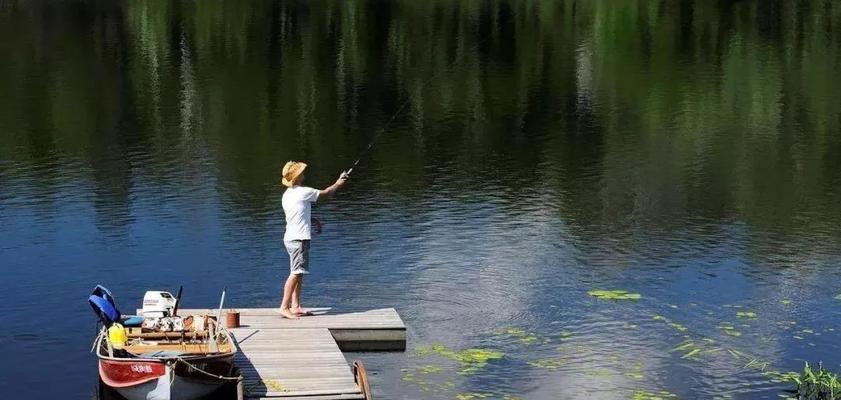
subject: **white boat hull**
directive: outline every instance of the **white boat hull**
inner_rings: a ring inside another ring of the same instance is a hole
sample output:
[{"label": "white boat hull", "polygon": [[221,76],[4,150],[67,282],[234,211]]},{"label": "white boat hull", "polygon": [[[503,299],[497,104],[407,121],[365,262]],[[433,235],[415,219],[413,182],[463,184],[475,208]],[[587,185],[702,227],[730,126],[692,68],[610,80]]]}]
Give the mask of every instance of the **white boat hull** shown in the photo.
[{"label": "white boat hull", "polygon": [[117,392],[128,400],[193,400],[208,395],[220,387],[222,383],[199,382],[175,375],[171,368],[167,365],[166,373],[155,380],[150,381],[134,386],[114,388]]}]

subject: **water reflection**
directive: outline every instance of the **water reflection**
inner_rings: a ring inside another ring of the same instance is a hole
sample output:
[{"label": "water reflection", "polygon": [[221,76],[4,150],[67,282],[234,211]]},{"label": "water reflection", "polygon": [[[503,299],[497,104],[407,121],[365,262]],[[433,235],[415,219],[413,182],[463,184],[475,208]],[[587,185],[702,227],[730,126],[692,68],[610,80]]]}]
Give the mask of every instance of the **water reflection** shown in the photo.
[{"label": "water reflection", "polygon": [[[154,1],[79,2],[0,1],[0,51],[7,56],[0,68],[0,226],[0,255],[15,287],[0,292],[0,303],[9,304],[9,332],[28,332],[47,325],[71,334],[37,348],[0,335],[0,347],[23,367],[0,371],[0,385],[30,398],[89,393],[95,369],[83,349],[90,338],[77,324],[89,317],[78,297],[96,283],[108,283],[129,310],[145,289],[185,285],[195,306],[212,303],[224,281],[237,285],[230,301],[249,306],[276,305],[285,257],[281,246],[278,170],[287,159],[311,160],[310,183],[321,185],[350,163],[408,99],[408,103],[362,162],[348,190],[335,202],[318,206],[327,230],[314,245],[313,301],[362,308],[396,305],[410,325],[410,347],[439,343],[455,352],[473,348],[498,349],[505,356],[461,377],[451,359],[414,354],[365,355],[380,398],[451,398],[486,393],[536,398],[630,397],[635,391],[667,391],[685,398],[774,396],[781,385],[727,350],[741,351],[775,371],[798,369],[803,359],[838,366],[834,275],[841,258],[841,108],[838,103],[841,36],[838,3],[823,0],[718,2],[614,1],[385,2],[267,1],[245,4]],[[626,289],[644,296],[634,303],[601,303],[585,294],[590,289]],[[46,388],[42,372],[71,362],[86,365]],[[686,358],[674,349],[689,339],[709,353]],[[495,334],[501,328],[519,328],[535,341]],[[430,382],[403,385],[403,368]],[[740,320],[735,313],[743,309],[758,313],[756,320]],[[43,352],[60,350],[64,356],[44,361]]]}]

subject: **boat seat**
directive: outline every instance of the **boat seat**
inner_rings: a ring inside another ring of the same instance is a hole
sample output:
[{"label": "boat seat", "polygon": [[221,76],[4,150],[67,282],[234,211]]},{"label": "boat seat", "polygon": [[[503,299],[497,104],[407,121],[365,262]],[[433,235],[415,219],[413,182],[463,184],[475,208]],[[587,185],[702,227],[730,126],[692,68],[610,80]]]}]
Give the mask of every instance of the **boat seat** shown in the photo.
[{"label": "boat seat", "polygon": [[[210,353],[208,345],[204,343],[192,343],[184,344],[174,343],[162,344],[135,344],[125,346],[124,349],[128,352],[141,357],[163,357],[155,354],[173,353],[174,355]],[[231,347],[229,343],[218,344],[219,352],[225,353],[231,351]]]}]

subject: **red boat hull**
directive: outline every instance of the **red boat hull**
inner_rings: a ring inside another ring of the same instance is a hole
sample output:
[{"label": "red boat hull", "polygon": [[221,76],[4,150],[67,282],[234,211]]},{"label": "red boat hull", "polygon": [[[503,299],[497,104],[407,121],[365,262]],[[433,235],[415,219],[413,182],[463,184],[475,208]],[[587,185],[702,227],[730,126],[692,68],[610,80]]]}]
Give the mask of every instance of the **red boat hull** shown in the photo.
[{"label": "red boat hull", "polygon": [[219,376],[230,376],[233,368],[233,354],[225,354],[202,357],[185,358],[184,362],[173,359],[99,359],[100,376],[104,384],[114,389],[129,400],[171,400],[192,399],[209,394],[227,382],[216,377]]},{"label": "red boat hull", "polygon": [[160,377],[166,374],[166,364],[162,361],[151,361],[119,360],[119,361],[100,359],[99,364],[100,377],[106,385],[116,388],[139,385],[151,381],[156,380]]}]

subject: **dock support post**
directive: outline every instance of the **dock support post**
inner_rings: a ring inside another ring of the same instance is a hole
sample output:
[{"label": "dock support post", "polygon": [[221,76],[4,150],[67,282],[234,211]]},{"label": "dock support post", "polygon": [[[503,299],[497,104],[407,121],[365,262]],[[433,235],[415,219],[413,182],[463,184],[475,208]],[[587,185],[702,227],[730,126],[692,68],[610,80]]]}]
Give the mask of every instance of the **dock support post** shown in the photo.
[{"label": "dock support post", "polygon": [[239,400],[244,400],[245,398],[244,381],[243,377],[240,373],[239,375],[240,379],[237,381],[236,386],[236,399]]}]

